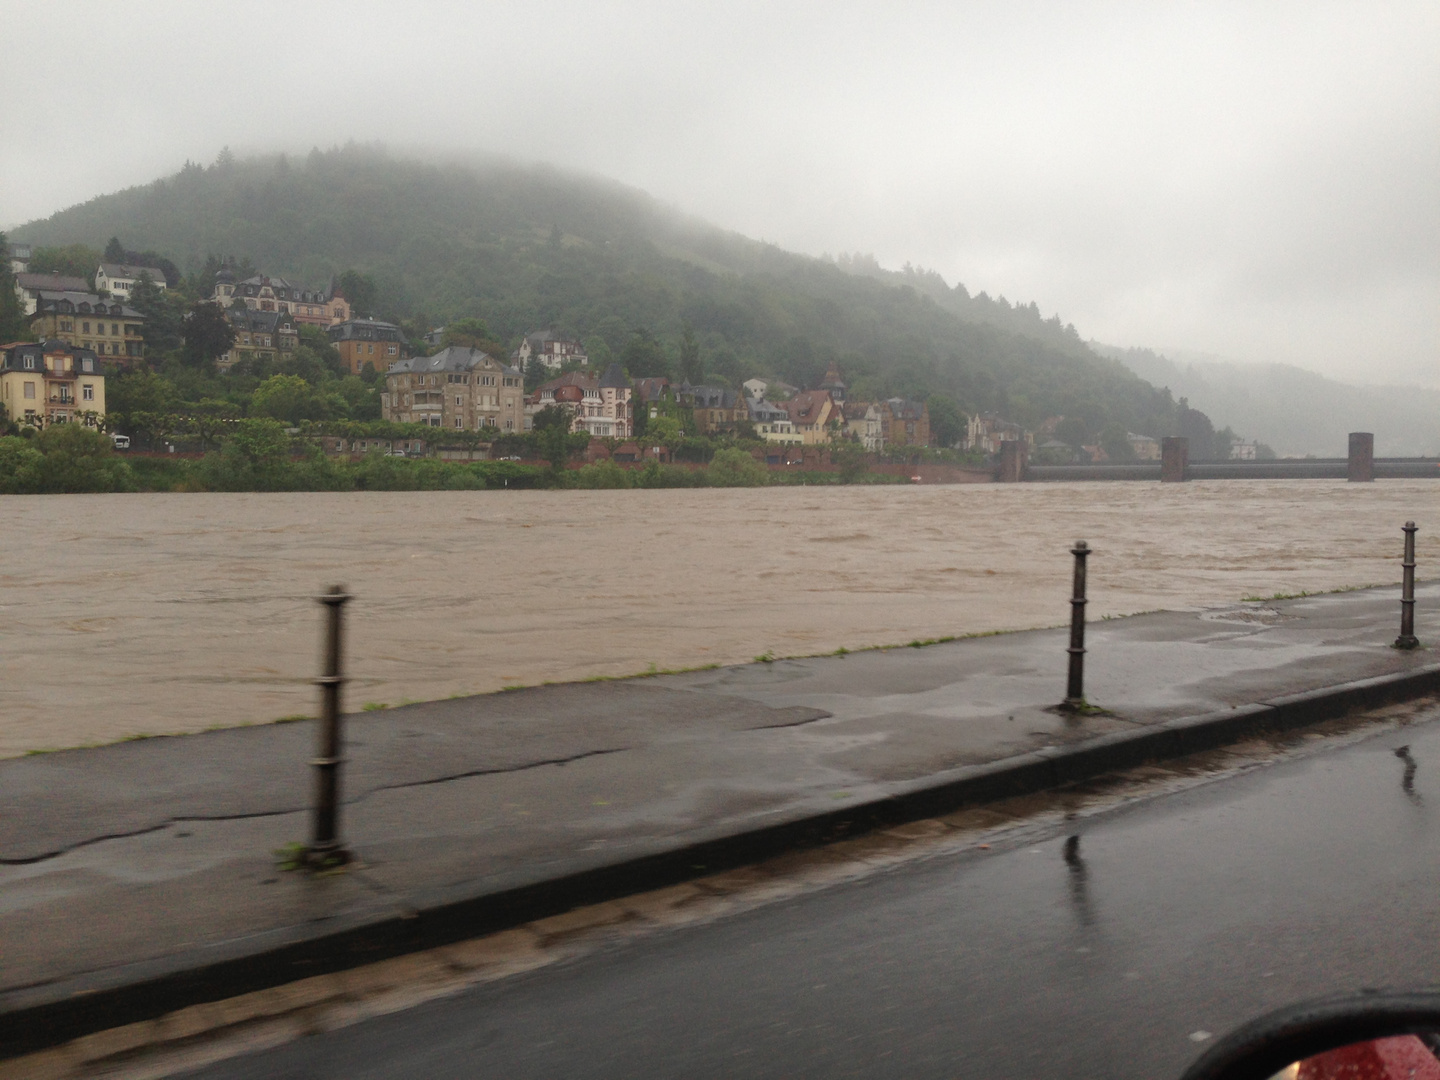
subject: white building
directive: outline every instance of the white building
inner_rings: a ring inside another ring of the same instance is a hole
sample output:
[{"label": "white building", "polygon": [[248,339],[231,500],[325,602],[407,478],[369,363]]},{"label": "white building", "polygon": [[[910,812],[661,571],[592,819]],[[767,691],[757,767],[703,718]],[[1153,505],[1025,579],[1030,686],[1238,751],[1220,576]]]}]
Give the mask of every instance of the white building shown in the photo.
[{"label": "white building", "polygon": [[156,268],[102,262],[99,266],[95,279],[96,292],[107,293],[119,299],[128,299],[137,281],[142,273],[148,274],[155,286],[162,292],[166,290],[167,284],[164,273]]},{"label": "white building", "polygon": [[752,397],[747,400],[749,418],[757,435],[768,442],[800,445],[803,441],[803,436],[795,430],[793,422],[788,411],[784,408],[766,401],[763,397]]},{"label": "white building", "polygon": [[519,369],[524,371],[530,359],[535,356],[548,369],[557,371],[568,363],[577,362],[583,365],[588,364],[588,358],[580,342],[560,337],[550,330],[528,333],[512,358]]}]

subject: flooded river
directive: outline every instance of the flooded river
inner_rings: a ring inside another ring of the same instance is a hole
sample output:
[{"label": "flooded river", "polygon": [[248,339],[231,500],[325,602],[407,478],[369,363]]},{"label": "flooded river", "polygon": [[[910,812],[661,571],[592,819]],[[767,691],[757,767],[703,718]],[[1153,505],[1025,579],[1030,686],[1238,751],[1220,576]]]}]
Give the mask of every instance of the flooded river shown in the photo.
[{"label": "flooded river", "polygon": [[1422,578],[1440,561],[1440,484],[1429,482],[1230,481],[1171,485],[1128,483],[692,490],[43,496],[2,499],[8,551],[0,579],[0,755],[267,720],[315,711],[321,613],[312,596],[333,582],[351,589],[347,709],[497,690],[504,686],[829,651],[949,635],[1060,624],[1067,619],[1071,541],[1091,542],[1091,617],[1228,603],[1246,596],[1396,582],[1402,521],[1418,520]]}]

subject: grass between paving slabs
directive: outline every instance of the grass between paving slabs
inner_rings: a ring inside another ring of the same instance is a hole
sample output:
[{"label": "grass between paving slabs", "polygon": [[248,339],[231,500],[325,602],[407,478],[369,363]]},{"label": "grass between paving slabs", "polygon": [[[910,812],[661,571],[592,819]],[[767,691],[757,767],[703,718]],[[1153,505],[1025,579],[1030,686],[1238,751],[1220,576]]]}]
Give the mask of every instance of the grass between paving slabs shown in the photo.
[{"label": "grass between paving slabs", "polygon": [[1340,594],[1371,589],[1389,587],[1398,587],[1399,581],[1389,583],[1374,583],[1363,585],[1354,585],[1325,590],[1303,591],[1291,593],[1279,592],[1266,596],[1258,595],[1245,595],[1240,598],[1242,602],[1256,602],[1279,601],[1306,598],[1316,596]]}]

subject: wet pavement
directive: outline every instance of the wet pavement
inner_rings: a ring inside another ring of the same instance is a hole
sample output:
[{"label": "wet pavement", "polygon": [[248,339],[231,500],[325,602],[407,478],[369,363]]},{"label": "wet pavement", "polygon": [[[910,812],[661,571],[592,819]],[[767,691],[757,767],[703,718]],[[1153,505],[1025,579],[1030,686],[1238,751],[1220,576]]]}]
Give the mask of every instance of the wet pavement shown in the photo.
[{"label": "wet pavement", "polygon": [[[363,864],[344,875],[316,878],[278,870],[274,851],[305,838],[313,725],[303,722],[142,741],[0,762],[0,1007],[9,1008],[134,979],[136,971],[184,970],[467,898],[547,880],[916,789],[968,769],[1045,747],[1065,748],[1104,734],[1428,664],[1432,654],[1393,651],[1398,591],[1388,589],[1100,622],[1090,630],[1086,691],[1108,713],[1074,718],[1046,710],[1063,694],[1065,636],[1053,630],[971,639],[926,647],[763,664],[634,681],[563,685],[350,716],[343,830]],[[1440,584],[1421,587],[1418,628],[1422,640],[1440,640]]]},{"label": "wet pavement", "polygon": [[1154,1080],[1177,1076],[1211,1039],[1261,1012],[1308,997],[1365,987],[1434,985],[1440,972],[1440,828],[1440,710],[1432,708],[1413,724],[1337,748],[1326,747],[1175,793],[1141,799],[1037,830],[1020,826],[983,849],[952,852],[704,925],[677,930],[192,1074],[196,1080],[452,1077],[957,1077],[991,1080],[1048,1077]]}]

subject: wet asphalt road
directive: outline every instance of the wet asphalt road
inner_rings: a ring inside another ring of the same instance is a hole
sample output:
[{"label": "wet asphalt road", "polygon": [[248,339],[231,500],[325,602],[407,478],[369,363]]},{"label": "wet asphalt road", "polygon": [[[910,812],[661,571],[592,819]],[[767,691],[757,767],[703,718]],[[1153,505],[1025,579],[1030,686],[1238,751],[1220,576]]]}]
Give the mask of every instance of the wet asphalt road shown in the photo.
[{"label": "wet asphalt road", "polygon": [[1192,1035],[1223,1032],[1262,1011],[1306,997],[1359,987],[1440,983],[1440,712],[1430,722],[1169,795],[1133,803],[1078,821],[1078,858],[1066,862],[1064,831],[924,861],[710,924],[677,930],[195,1074],[208,1078],[504,1078],[767,1077],[1163,1078],[1176,1076],[1205,1046]]}]

